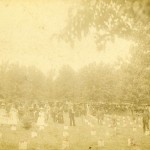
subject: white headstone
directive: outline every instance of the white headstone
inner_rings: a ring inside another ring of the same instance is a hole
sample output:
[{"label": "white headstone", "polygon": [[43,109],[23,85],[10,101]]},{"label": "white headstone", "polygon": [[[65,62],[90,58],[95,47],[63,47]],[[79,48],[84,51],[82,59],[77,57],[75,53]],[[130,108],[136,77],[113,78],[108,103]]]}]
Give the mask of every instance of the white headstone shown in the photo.
[{"label": "white headstone", "polygon": [[110,129],[111,125],[111,124],[109,124],[108,126]]},{"label": "white headstone", "polygon": [[48,124],[46,122],[45,127],[48,127]]},{"label": "white headstone", "polygon": [[0,140],[2,137],[2,133],[0,133]]},{"label": "white headstone", "polygon": [[106,124],[103,120],[102,124],[105,125]]},{"label": "white headstone", "polygon": [[62,150],[68,150],[69,148],[69,141],[67,140],[63,140],[62,145]]},{"label": "white headstone", "polygon": [[107,136],[111,135],[110,134],[107,130],[106,135]]},{"label": "white headstone", "polygon": [[23,142],[19,142],[19,150],[27,150],[27,142],[25,141],[21,141]]},{"label": "white headstone", "polygon": [[117,122],[117,125],[120,125],[120,122]]},{"label": "white headstone", "polygon": [[137,131],[136,127],[133,127],[133,132],[136,132]]},{"label": "white headstone", "polygon": [[130,137],[128,140],[128,146],[131,146],[132,142],[132,139]]},{"label": "white headstone", "polygon": [[109,119],[111,118],[107,117],[107,121],[111,120]]},{"label": "white headstone", "polygon": [[133,122],[130,122],[130,125],[133,125]]},{"label": "white headstone", "polygon": [[39,126],[39,130],[44,130],[44,126]]},{"label": "white headstone", "polygon": [[114,131],[116,132],[117,131],[117,127],[114,127]]},{"label": "white headstone", "polygon": [[68,126],[64,126],[64,130],[68,130]]},{"label": "white headstone", "polygon": [[85,123],[89,122],[86,120],[88,119],[83,120],[85,121]]},{"label": "white headstone", "polygon": [[91,123],[90,122],[90,127],[93,128],[95,126]]},{"label": "white headstone", "polygon": [[68,137],[69,135],[70,134],[66,131],[63,132],[63,137]]},{"label": "white headstone", "polygon": [[142,125],[139,125],[139,128],[142,128]]},{"label": "white headstone", "polygon": [[35,132],[31,132],[31,137],[33,138],[37,137],[37,133]]},{"label": "white headstone", "polygon": [[150,132],[148,131],[146,131],[145,134],[146,136],[150,135]]},{"label": "white headstone", "polygon": [[141,118],[139,116],[138,121],[141,122]]},{"label": "white headstone", "polygon": [[105,145],[104,141],[105,140],[98,140],[98,147],[104,147],[104,143]]},{"label": "white headstone", "polygon": [[16,131],[16,126],[11,126],[11,130],[14,131]]},{"label": "white headstone", "polygon": [[91,133],[92,136],[95,136],[96,135],[96,131],[94,130],[92,130]]}]

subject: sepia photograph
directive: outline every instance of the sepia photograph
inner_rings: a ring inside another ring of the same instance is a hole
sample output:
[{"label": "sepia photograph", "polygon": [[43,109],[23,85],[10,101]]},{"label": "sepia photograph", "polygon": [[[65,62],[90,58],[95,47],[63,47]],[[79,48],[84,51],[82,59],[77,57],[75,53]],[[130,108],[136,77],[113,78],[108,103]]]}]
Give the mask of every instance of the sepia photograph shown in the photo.
[{"label": "sepia photograph", "polygon": [[0,150],[150,150],[150,0],[0,0]]}]

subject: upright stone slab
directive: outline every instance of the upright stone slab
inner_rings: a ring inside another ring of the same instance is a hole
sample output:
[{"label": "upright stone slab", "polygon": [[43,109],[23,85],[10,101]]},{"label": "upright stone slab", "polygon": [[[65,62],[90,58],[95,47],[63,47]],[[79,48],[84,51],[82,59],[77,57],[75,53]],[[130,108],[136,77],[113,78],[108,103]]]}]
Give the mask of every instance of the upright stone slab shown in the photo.
[{"label": "upright stone slab", "polygon": [[37,137],[37,132],[33,131],[32,133],[31,131],[31,137],[33,138]]},{"label": "upright stone slab", "polygon": [[23,141],[19,142],[19,150],[27,150],[27,142],[26,141]]},{"label": "upright stone slab", "polygon": [[104,144],[105,146],[104,140],[100,139],[99,141],[98,139],[98,148],[104,147]]},{"label": "upright stone slab", "polygon": [[69,150],[69,142],[68,138],[64,138],[62,144],[62,150]]}]

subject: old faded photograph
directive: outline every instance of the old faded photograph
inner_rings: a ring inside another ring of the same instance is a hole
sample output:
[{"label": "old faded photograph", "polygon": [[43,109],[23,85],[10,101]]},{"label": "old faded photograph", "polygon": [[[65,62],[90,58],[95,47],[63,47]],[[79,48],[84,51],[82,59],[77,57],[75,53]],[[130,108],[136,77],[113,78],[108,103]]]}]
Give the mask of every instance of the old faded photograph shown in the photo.
[{"label": "old faded photograph", "polygon": [[150,63],[150,0],[0,0],[0,150],[150,150]]}]

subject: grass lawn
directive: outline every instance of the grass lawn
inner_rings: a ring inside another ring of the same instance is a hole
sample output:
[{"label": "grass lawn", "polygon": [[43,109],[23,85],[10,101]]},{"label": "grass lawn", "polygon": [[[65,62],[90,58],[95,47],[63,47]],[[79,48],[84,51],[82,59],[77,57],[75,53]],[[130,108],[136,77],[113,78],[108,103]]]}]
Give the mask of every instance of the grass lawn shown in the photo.
[{"label": "grass lawn", "polygon": [[[95,126],[91,127],[87,122],[81,120],[81,118],[76,118],[76,122],[77,126],[75,127],[69,127],[68,131],[69,133],[69,140],[70,150],[87,150],[91,148],[93,150],[131,150],[132,148],[128,146],[128,138],[133,138],[140,149],[141,150],[150,150],[150,136],[145,136],[142,131],[142,129],[140,122],[135,124],[131,122],[128,120],[126,124],[128,126],[123,126],[124,123],[122,119],[119,120],[119,125],[117,125],[117,129],[115,132],[114,127],[109,127],[110,121],[109,119],[106,119],[104,123],[99,125],[97,124],[95,119],[89,116],[87,120]],[[18,146],[20,141],[25,140],[23,141],[27,141],[28,145],[28,150],[58,150],[62,149],[63,133],[64,129],[64,125],[58,124],[56,124],[51,121],[50,120],[48,127],[45,127],[45,129],[40,131],[36,126],[32,127],[30,130],[26,130],[21,127],[17,127],[17,131],[12,131],[10,127],[11,126],[2,126],[0,127],[0,131],[2,134],[2,136],[0,140],[0,150],[18,150]],[[99,139],[103,140],[105,144],[104,147],[102,147],[98,149],[98,141]],[[34,132],[32,131],[37,132],[37,137],[33,138],[31,136],[31,132]],[[69,125],[69,121],[68,117],[65,117],[65,125]],[[96,131],[96,135],[91,135],[91,134],[92,129]],[[135,131],[134,132],[133,127],[136,127]]]}]

